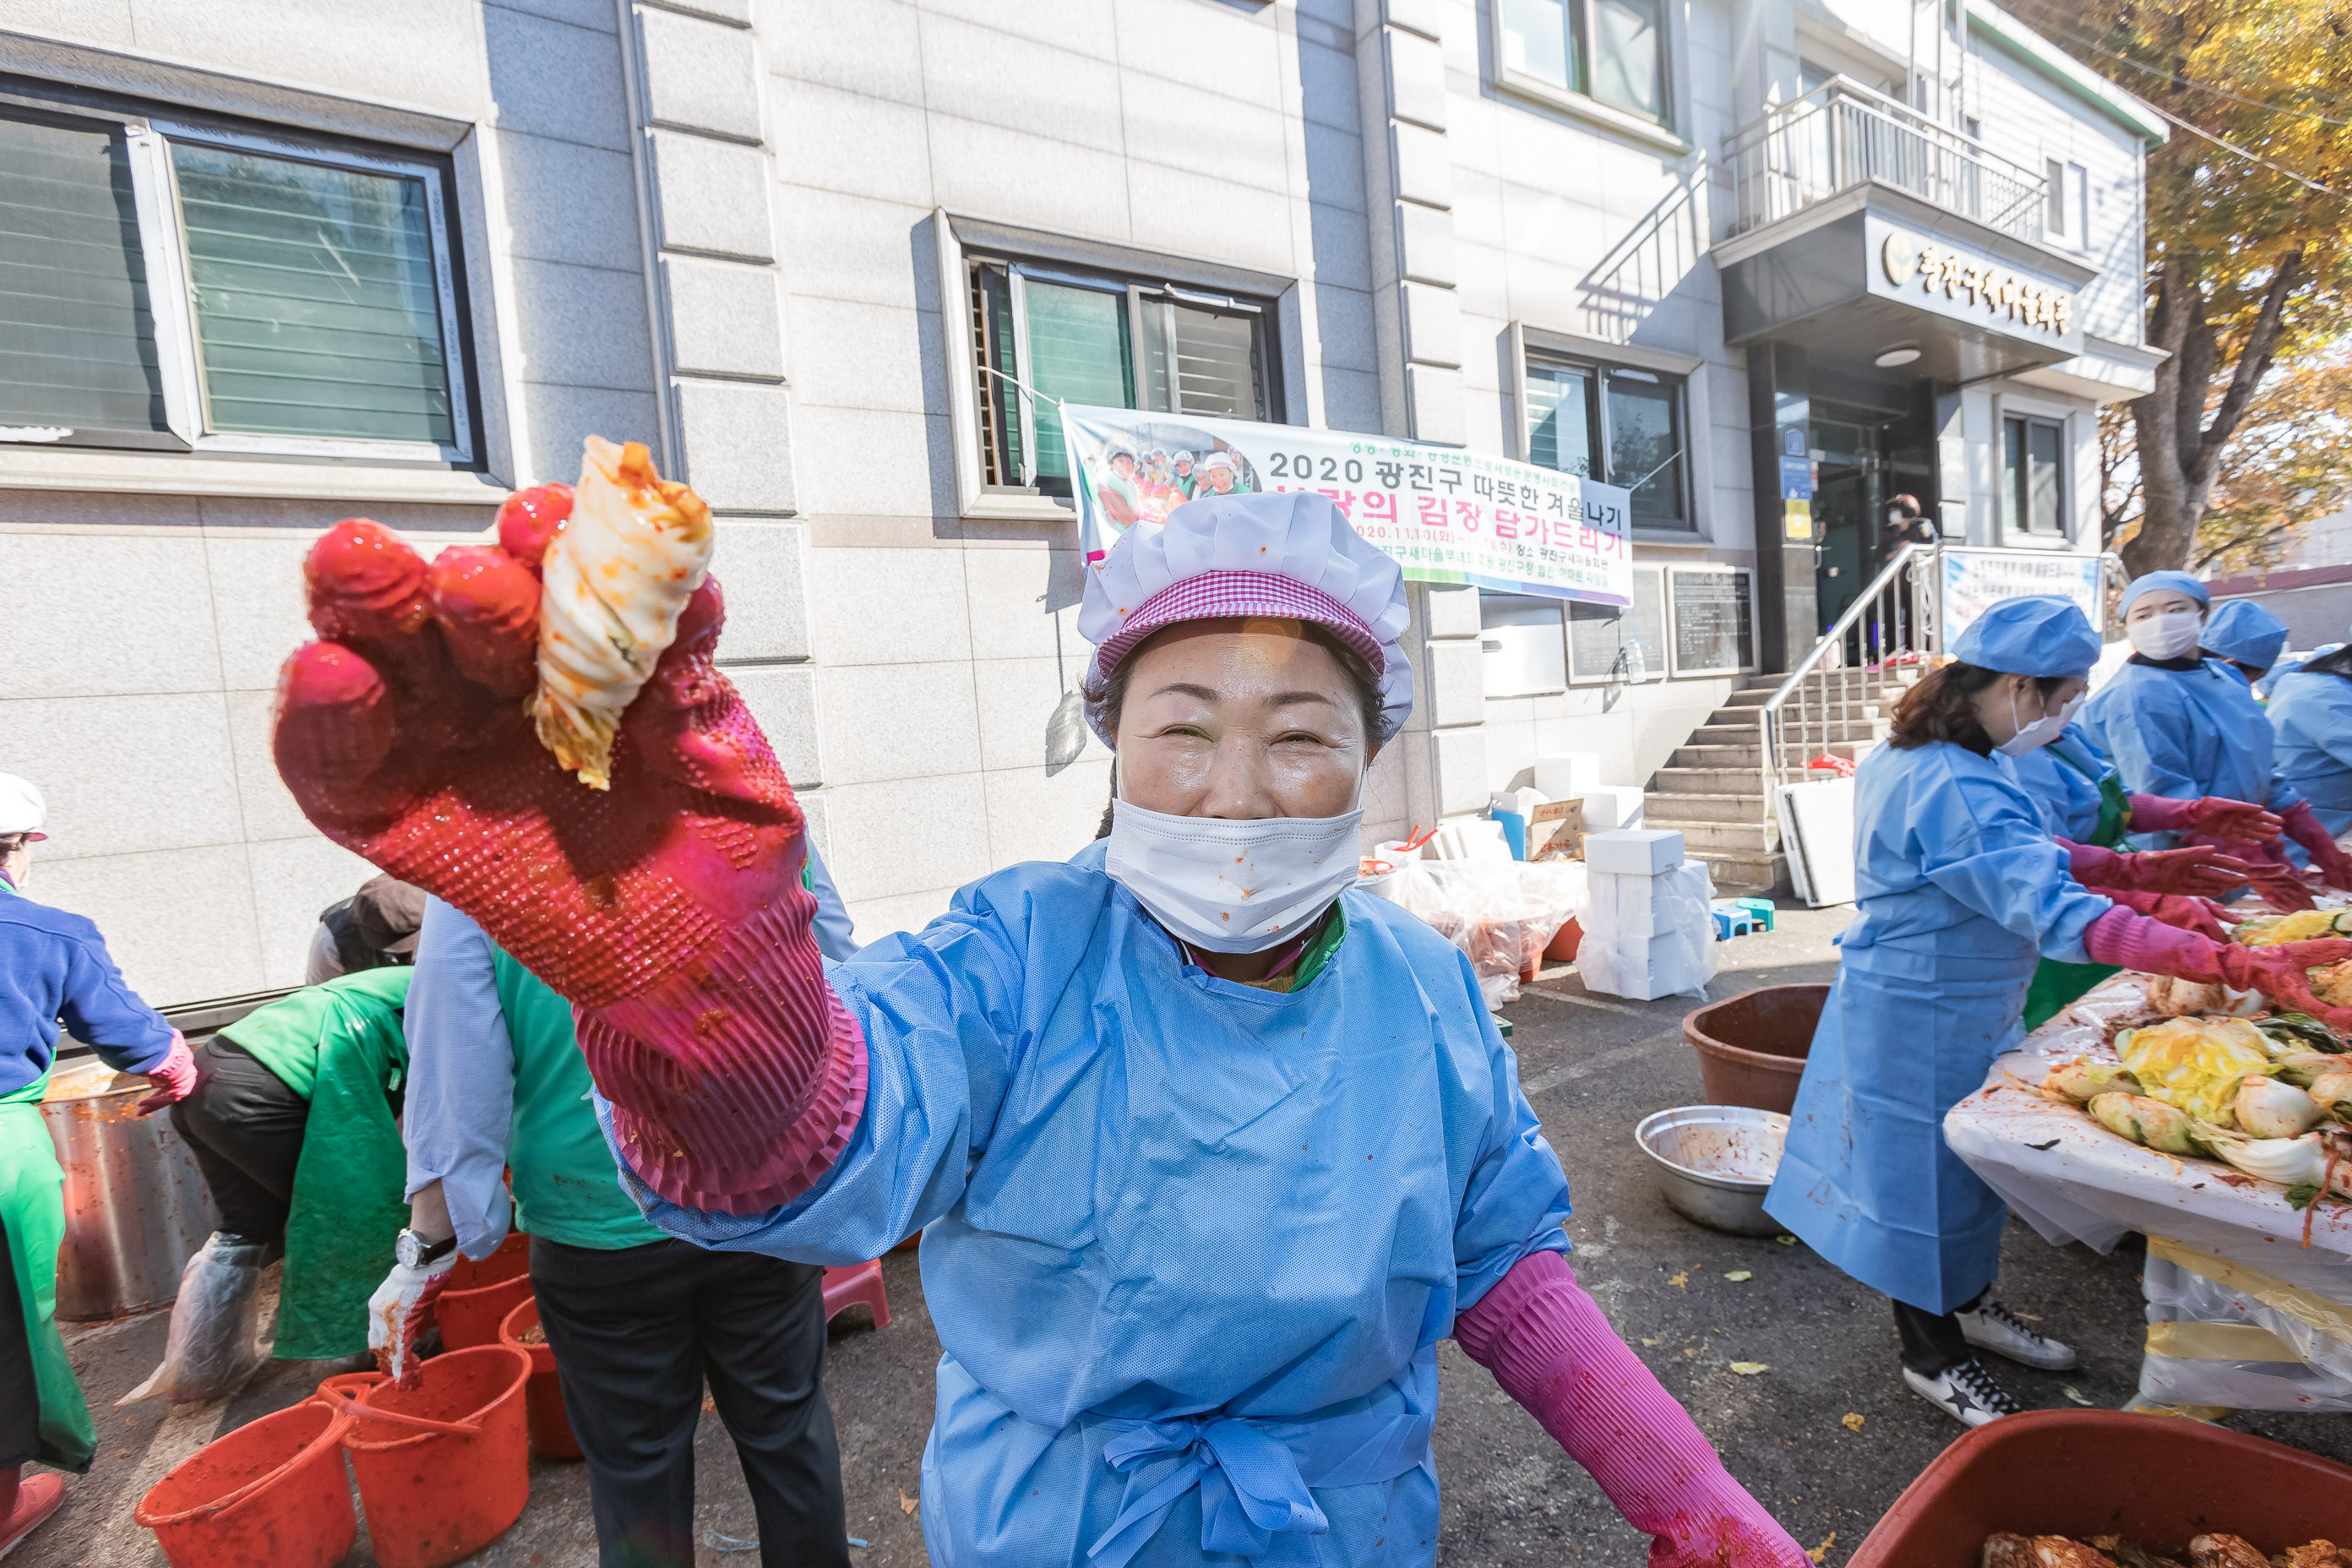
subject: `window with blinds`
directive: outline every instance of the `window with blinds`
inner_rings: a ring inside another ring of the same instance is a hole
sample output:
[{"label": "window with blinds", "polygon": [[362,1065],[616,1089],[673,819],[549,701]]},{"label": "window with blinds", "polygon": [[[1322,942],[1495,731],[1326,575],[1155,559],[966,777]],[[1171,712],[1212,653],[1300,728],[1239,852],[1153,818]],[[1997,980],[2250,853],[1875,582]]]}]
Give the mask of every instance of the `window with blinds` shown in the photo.
[{"label": "window with blinds", "polygon": [[433,163],[147,120],[0,105],[0,440],[465,463],[474,456],[441,168]]},{"label": "window with blinds", "polygon": [[170,433],[126,134],[118,124],[0,112],[0,422],[20,441],[184,447]]},{"label": "window with blinds", "polygon": [[1265,303],[1204,294],[1166,284],[1024,263],[974,258],[967,266],[984,485],[1068,496],[1068,465],[1055,408],[1060,402],[1256,420],[1273,420]]}]

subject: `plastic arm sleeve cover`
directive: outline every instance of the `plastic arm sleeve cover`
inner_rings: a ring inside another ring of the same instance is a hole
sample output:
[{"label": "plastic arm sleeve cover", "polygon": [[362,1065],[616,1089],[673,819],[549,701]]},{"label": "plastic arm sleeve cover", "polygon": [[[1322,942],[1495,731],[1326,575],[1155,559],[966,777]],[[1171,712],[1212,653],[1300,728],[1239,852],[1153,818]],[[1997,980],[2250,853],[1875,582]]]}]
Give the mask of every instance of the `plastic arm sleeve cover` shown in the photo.
[{"label": "plastic arm sleeve cover", "polygon": [[1631,1524],[1652,1536],[1649,1568],[1691,1568],[1721,1563],[1792,1568],[1809,1561],[1794,1542],[1727,1471],[1704,1435],[1612,1330],[1559,1253],[1530,1253],[1454,1324],[1455,1339],[1593,1478]]},{"label": "plastic arm sleeve cover", "polygon": [[2129,796],[2129,830],[2136,832],[2188,831],[2192,828],[2193,808],[2198,802],[2152,795],[2136,794]]},{"label": "plastic arm sleeve cover", "polygon": [[2069,871],[2077,881],[2090,887],[2129,886],[2131,880],[2126,856],[2111,850],[2059,838],[2057,841],[2069,856]]},{"label": "plastic arm sleeve cover", "polygon": [[2246,948],[2221,943],[2117,907],[2094,922],[2084,934],[2084,948],[2095,961],[2134,970],[2296,999],[2302,984],[2302,967],[2312,962],[2335,962],[2335,954],[2347,950],[2334,942],[2293,943],[2265,948]]},{"label": "plastic arm sleeve cover", "polygon": [[2299,800],[2281,813],[2284,834],[2306,851],[2315,866],[2325,875],[2342,870],[2346,857],[2306,801]]},{"label": "plastic arm sleeve cover", "polygon": [[798,889],[729,931],[719,942],[645,992],[595,1009],[574,1007],[578,1041],[599,1089],[612,1104],[612,1141],[634,1171],[659,1197],[682,1207],[751,1215],[789,1202],[812,1187],[846,1147],[864,1108],[868,1067],[863,1035],[827,982],[811,932],[815,900]]}]

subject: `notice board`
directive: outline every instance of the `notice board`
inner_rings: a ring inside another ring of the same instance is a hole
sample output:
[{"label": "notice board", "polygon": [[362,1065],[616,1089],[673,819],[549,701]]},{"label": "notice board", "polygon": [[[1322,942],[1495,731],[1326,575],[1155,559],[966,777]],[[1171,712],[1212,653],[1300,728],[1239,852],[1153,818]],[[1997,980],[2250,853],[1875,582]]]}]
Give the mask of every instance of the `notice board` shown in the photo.
[{"label": "notice board", "polygon": [[1749,573],[1742,567],[1673,567],[1666,572],[1668,607],[1671,623],[1672,674],[1678,677],[1739,673],[1754,668],[1754,638]]}]

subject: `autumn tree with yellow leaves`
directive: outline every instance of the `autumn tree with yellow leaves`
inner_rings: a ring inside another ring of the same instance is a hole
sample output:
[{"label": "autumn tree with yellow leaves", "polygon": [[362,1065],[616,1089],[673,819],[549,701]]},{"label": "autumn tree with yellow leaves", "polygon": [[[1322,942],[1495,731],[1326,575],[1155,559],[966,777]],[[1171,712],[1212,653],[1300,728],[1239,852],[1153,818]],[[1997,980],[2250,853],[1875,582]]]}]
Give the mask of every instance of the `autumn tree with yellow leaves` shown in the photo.
[{"label": "autumn tree with yellow leaves", "polygon": [[2315,403],[2352,385],[2334,349],[2352,325],[2352,0],[2010,0],[2019,16],[2084,63],[2160,110],[2175,134],[2147,159],[2149,343],[2168,352],[2153,392],[2128,404],[2128,453],[2120,420],[2108,421],[2109,526],[2137,522],[2120,552],[2131,572],[2263,560],[2295,524],[2346,493],[2352,451],[2335,408]]}]

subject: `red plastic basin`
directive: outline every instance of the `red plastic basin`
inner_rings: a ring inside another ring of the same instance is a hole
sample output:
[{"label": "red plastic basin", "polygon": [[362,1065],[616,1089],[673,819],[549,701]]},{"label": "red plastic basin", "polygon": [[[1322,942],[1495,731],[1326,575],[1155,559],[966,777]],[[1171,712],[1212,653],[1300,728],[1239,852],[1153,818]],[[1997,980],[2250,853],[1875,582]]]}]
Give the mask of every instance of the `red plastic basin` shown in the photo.
[{"label": "red plastic basin", "polygon": [[1974,1429],[1947,1448],[1904,1493],[1857,1549],[1848,1568],[1976,1568],[1985,1537],[1997,1531],[2081,1537],[2113,1533],[2185,1561],[2188,1540],[2209,1531],[2242,1536],[2268,1555],[2318,1538],[2343,1540],[2352,1521],[2352,1468],[2275,1443],[2181,1418],[2095,1409],[2028,1412]]}]

